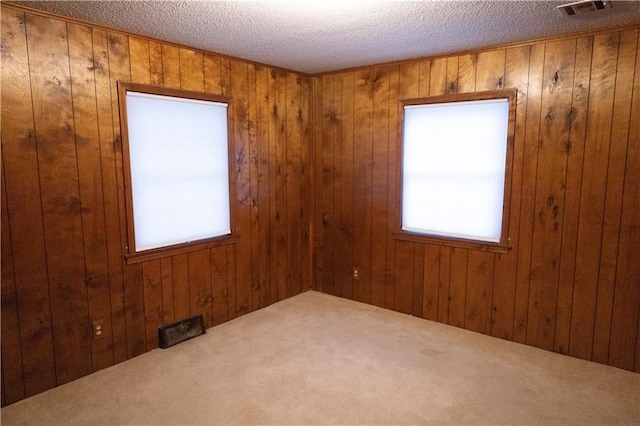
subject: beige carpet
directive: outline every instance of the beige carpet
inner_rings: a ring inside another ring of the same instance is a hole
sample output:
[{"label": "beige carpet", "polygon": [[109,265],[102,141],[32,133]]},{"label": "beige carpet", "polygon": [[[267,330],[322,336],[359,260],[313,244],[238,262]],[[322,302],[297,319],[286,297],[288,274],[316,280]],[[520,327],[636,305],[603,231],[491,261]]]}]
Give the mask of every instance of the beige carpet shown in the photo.
[{"label": "beige carpet", "polygon": [[2,425],[36,424],[508,424],[640,424],[640,374],[633,373],[548,352],[319,293],[310,291],[211,329],[204,335],[165,350],[157,349],[144,355],[2,409]]}]

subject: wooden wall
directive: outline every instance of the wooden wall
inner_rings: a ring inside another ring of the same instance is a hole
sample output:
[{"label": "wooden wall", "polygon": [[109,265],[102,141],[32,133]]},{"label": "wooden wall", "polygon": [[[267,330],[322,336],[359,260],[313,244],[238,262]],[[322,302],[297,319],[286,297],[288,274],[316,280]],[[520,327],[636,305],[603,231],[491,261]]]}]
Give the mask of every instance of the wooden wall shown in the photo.
[{"label": "wooden wall", "polygon": [[[314,239],[315,254],[314,289],[513,341],[630,370],[640,371],[639,313],[640,309],[640,60],[638,27],[619,31],[564,38],[452,56],[368,67],[313,76],[313,126],[315,166]],[[511,251],[505,255],[393,239],[392,218],[398,195],[398,100],[418,97],[516,87],[518,91],[516,132],[509,223]],[[352,267],[360,268],[359,280],[352,279]]]},{"label": "wooden wall", "polygon": [[[3,406],[156,348],[157,326],[201,311],[209,327],[311,288],[330,293],[506,339],[630,370],[640,371],[640,53],[639,28],[558,39],[473,53],[362,68],[311,77],[50,16],[2,4],[2,401]],[[131,265],[122,261],[126,246],[122,159],[116,89],[118,79],[233,96],[235,111],[236,204],[241,238],[237,244]],[[391,218],[397,196],[398,100],[412,97],[518,87],[517,119],[509,229],[513,250],[504,255],[392,239]],[[91,322],[105,319],[105,339],[91,340]],[[352,280],[352,267],[360,268],[360,279]]]},{"label": "wooden wall", "polygon": [[[51,17],[2,4],[2,402],[3,406],[130,358],[157,347],[157,326],[201,312],[208,328],[310,288],[310,228],[310,80],[307,76]],[[116,86],[118,79],[232,96],[234,101],[237,186],[235,203],[240,237],[239,243],[132,265],[123,262],[126,244],[122,160]],[[104,339],[92,340],[91,323],[105,319]]]}]

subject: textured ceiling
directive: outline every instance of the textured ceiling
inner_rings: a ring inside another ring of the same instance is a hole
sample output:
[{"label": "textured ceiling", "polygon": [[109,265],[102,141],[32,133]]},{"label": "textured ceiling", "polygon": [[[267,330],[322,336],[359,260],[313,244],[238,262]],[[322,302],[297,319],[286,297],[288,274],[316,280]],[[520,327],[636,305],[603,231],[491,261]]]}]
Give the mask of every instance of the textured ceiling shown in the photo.
[{"label": "textured ceiling", "polygon": [[377,1],[353,0],[257,1],[95,1],[19,1],[15,3],[179,44],[312,74],[327,71],[425,56],[432,56],[562,34],[640,23],[640,1],[624,1],[608,2],[613,6],[603,11],[569,17],[563,16],[555,7],[568,1]]}]

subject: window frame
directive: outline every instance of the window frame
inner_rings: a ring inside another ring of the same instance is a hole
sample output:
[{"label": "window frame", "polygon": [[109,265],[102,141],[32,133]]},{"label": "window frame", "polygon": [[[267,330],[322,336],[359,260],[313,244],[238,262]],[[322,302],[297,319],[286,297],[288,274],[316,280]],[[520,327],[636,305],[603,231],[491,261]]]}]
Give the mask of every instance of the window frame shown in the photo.
[{"label": "window frame", "polygon": [[[397,174],[398,188],[393,237],[396,239],[409,241],[500,253],[507,253],[511,250],[509,232],[511,194],[512,188],[513,162],[513,149],[515,133],[517,89],[507,89],[454,94],[399,100],[399,124],[398,139]],[[495,242],[444,236],[402,230],[403,194],[403,187],[404,173],[403,168],[405,107],[419,105],[488,100],[492,99],[507,99],[509,103],[508,113],[504,186],[502,213],[502,228],[499,242]]]},{"label": "window frame", "polygon": [[[233,136],[234,132],[233,101],[231,97],[200,92],[177,89],[138,83],[117,81],[120,122],[125,201],[127,240],[125,259],[128,264],[136,263],[234,243],[238,241],[240,237],[236,234],[235,195],[236,177],[234,157],[235,153],[234,140]],[[227,130],[229,206],[230,234],[212,237],[190,242],[180,243],[136,252],[131,166],[126,97],[127,92],[133,92],[227,104]]]}]

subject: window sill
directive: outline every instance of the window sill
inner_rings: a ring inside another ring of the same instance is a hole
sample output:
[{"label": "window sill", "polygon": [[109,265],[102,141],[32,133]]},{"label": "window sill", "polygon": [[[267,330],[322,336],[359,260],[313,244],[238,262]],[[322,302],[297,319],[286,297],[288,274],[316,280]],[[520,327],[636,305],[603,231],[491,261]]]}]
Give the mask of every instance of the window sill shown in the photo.
[{"label": "window sill", "polygon": [[450,237],[445,237],[413,233],[402,231],[404,232],[394,232],[392,235],[394,239],[399,240],[421,243],[453,247],[502,254],[507,254],[512,248],[511,246],[499,243],[495,243],[469,240]]},{"label": "window sill", "polygon": [[126,264],[132,264],[159,259],[172,256],[220,246],[234,244],[238,242],[240,237],[236,235],[228,235],[226,236],[218,237],[211,239],[195,242],[186,243],[178,245],[174,245],[170,247],[153,249],[135,253],[125,254]]}]

